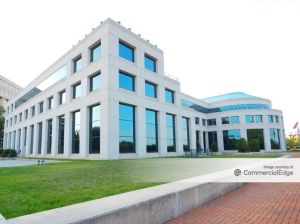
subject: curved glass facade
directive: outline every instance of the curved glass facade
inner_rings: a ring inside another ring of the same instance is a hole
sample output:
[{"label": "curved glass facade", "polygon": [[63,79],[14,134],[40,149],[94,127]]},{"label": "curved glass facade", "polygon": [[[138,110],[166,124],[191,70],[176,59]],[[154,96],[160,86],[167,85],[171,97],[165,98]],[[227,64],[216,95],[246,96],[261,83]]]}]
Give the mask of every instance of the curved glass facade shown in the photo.
[{"label": "curved glass facade", "polygon": [[243,93],[244,92],[232,92],[234,93],[230,93],[222,95],[215,96],[202,99],[204,102],[209,103],[218,102],[228,100],[240,99],[247,98],[257,98],[257,97]]},{"label": "curved glass facade", "polygon": [[243,104],[229,105],[213,108],[207,108],[196,104],[186,100],[182,99],[181,102],[181,103],[183,107],[187,107],[199,112],[204,113],[210,113],[221,112],[238,110],[255,109],[270,109],[270,106],[266,104]]}]

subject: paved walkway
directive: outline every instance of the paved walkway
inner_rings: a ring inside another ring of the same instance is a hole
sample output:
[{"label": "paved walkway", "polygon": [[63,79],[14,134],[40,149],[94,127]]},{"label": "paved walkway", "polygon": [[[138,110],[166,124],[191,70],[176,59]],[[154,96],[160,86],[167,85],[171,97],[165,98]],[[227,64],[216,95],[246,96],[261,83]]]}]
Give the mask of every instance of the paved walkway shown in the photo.
[{"label": "paved walkway", "polygon": [[[38,160],[36,159],[29,160],[29,159],[11,159],[7,160],[0,160],[0,168],[3,167],[12,167],[21,166],[36,165],[38,164]],[[44,160],[44,164],[50,163],[54,163],[59,162],[61,161],[55,160]]]},{"label": "paved walkway", "polygon": [[277,224],[282,223],[293,224],[300,223],[300,183],[248,183],[238,189],[191,211],[167,223],[170,224],[206,224],[210,223],[219,224],[242,224],[246,223],[250,224]]}]

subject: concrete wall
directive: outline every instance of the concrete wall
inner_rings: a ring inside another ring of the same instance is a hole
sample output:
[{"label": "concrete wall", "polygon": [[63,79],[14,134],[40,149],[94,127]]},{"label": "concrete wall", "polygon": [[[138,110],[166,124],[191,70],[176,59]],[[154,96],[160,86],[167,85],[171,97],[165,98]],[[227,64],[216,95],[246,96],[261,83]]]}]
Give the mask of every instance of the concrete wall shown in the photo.
[{"label": "concrete wall", "polygon": [[138,224],[142,223],[147,224],[161,224],[171,219],[183,214],[239,187],[243,183],[224,183],[208,182],[204,183],[182,182],[175,182],[158,186],[135,191],[105,198],[64,207],[37,213],[8,220],[3,224],[30,224],[34,223],[55,224],[64,224],[68,223],[85,224]]}]

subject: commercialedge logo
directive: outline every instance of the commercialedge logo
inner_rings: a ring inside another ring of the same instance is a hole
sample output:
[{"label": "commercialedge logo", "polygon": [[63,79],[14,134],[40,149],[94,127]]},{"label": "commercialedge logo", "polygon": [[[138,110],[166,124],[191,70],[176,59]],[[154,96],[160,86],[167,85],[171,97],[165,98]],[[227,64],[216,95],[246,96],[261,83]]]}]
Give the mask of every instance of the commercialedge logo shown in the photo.
[{"label": "commercialedge logo", "polygon": [[243,175],[248,176],[292,176],[294,174],[293,171],[281,170],[282,169],[274,170],[263,171],[259,170],[244,170],[243,172],[239,169],[235,169],[234,171],[234,175],[237,176]]}]

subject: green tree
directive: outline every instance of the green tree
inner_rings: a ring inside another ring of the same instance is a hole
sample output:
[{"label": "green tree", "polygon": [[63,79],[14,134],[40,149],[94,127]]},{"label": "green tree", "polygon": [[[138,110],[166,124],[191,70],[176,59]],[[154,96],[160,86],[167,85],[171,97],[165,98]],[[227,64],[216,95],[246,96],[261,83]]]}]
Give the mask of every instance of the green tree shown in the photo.
[{"label": "green tree", "polygon": [[290,136],[286,138],[286,142],[288,150],[289,149],[293,149],[293,147],[296,147],[300,145],[300,140],[298,136],[299,135],[291,135],[293,134],[289,135]]},{"label": "green tree", "polygon": [[236,143],[236,146],[239,152],[249,152],[249,148],[247,140],[243,138],[239,139]]},{"label": "green tree", "polygon": [[1,105],[0,108],[0,148],[2,148],[3,144],[3,138],[4,130],[5,116],[4,118],[5,114],[5,110]]}]

